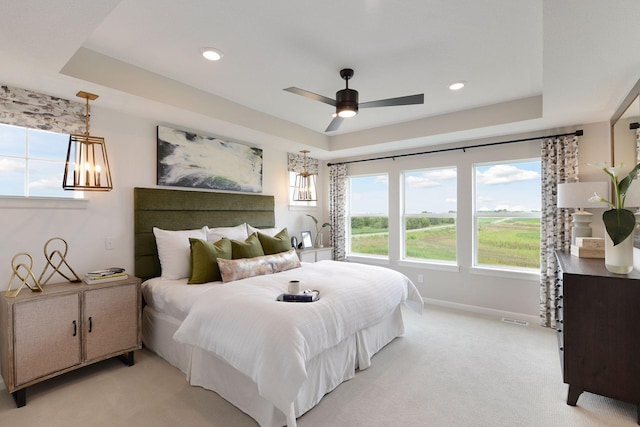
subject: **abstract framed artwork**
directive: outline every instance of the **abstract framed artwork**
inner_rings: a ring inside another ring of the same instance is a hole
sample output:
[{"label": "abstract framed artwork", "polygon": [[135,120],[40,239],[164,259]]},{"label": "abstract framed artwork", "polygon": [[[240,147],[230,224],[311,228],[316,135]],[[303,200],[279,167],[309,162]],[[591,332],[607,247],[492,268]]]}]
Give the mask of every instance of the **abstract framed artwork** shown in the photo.
[{"label": "abstract framed artwork", "polygon": [[157,125],[157,185],[258,193],[262,192],[263,150],[238,143],[226,141],[218,138]]}]

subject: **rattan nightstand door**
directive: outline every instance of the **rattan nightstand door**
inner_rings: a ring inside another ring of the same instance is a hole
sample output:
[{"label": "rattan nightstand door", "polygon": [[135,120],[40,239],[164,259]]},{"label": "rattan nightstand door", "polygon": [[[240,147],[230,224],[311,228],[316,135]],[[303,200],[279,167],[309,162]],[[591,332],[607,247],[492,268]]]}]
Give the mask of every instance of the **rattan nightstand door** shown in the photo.
[{"label": "rattan nightstand door", "polygon": [[80,339],[81,335],[79,293],[71,295],[48,297],[17,303],[13,306],[14,312],[14,348],[15,384],[18,386],[40,377],[77,365],[81,363]]},{"label": "rattan nightstand door", "polygon": [[83,325],[85,340],[85,360],[89,362],[96,359],[103,359],[122,352],[138,348],[138,300],[137,291],[139,287],[134,283],[124,285],[85,291],[84,296],[84,320]]}]

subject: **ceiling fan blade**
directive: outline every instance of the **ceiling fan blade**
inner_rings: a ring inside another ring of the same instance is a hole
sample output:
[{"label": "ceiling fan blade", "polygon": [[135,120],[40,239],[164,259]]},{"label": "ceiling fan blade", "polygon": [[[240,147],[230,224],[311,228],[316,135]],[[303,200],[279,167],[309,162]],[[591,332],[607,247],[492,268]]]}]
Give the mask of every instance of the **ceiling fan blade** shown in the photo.
[{"label": "ceiling fan blade", "polygon": [[340,126],[344,119],[339,116],[335,116],[328,126],[325,131],[326,132],[333,131],[337,130]]},{"label": "ceiling fan blade", "polygon": [[336,101],[332,99],[312,92],[302,89],[294,87],[284,88],[283,90],[296,94],[318,101],[334,106],[336,106]]},{"label": "ceiling fan blade", "polygon": [[359,108],[368,108],[375,107],[394,106],[404,105],[423,104],[424,102],[424,94],[417,94],[408,96],[372,101],[359,104]]}]

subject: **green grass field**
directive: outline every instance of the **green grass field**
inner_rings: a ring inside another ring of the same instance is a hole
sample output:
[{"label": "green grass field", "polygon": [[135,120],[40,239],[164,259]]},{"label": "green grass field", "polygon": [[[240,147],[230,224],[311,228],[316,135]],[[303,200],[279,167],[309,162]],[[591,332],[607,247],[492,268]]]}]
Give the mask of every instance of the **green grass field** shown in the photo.
[{"label": "green grass field", "polygon": [[[540,218],[481,218],[479,221],[478,264],[505,266],[525,268],[539,268],[540,262]],[[432,229],[425,229],[408,232],[406,246],[407,258],[452,261],[456,261],[456,227],[439,226]],[[355,253],[378,255],[388,255],[388,232],[378,229],[376,234],[360,234],[353,230],[351,242],[351,251]]]}]

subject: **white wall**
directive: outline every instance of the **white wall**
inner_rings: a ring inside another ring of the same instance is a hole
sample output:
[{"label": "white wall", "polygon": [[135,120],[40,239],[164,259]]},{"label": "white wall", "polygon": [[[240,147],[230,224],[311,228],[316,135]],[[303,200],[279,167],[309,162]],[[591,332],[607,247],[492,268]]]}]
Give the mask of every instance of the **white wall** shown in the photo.
[{"label": "white wall", "polygon": [[[91,134],[105,137],[113,175],[114,190],[108,193],[86,193],[88,201],[86,209],[42,208],[28,204],[24,207],[16,207],[0,199],[2,242],[0,249],[0,276],[8,280],[11,274],[10,261],[17,252],[28,252],[35,258],[34,272],[38,276],[44,266],[43,245],[50,237],[61,237],[69,243],[68,261],[80,276],[90,270],[111,266],[121,266],[133,273],[133,187],[156,187],[156,125],[162,124],[219,136],[208,118],[195,115],[177,115],[152,119],[136,117],[96,106],[92,108]],[[484,276],[469,273],[470,252],[460,251],[461,272],[457,273],[443,271],[398,267],[399,248],[390,248],[391,266],[405,273],[417,284],[417,274],[424,274],[426,281],[418,285],[425,298],[522,314],[537,317],[538,297],[538,281],[516,280],[502,277]],[[286,150],[264,149],[263,194],[275,195],[276,226],[289,228],[290,234],[299,236],[300,230],[313,230],[313,222],[306,214],[313,214],[322,222],[328,220],[327,183],[327,169],[322,167],[319,179],[319,209],[290,212],[287,202],[288,179]],[[400,160],[363,163],[350,166],[350,173],[389,172],[390,177],[397,176],[399,170],[456,164],[460,175],[465,174],[473,162],[500,160],[504,158],[527,158],[539,155],[536,143],[530,143],[407,158]],[[607,122],[580,126],[586,133],[580,139],[580,164],[609,159],[609,131]],[[459,188],[459,234],[471,235],[470,218],[463,212],[470,212],[470,188]],[[600,171],[581,166],[581,175],[586,180],[601,180]],[[115,250],[105,250],[105,237],[114,238]],[[392,190],[392,205],[399,206],[399,192]],[[390,188],[399,188],[398,178],[393,178]],[[461,246],[470,245],[470,241],[461,240]],[[400,213],[390,214],[398,222]]]},{"label": "white wall", "polygon": [[[423,297],[447,305],[464,306],[469,309],[481,311],[493,311],[504,313],[515,313],[534,322],[538,316],[539,292],[539,278],[517,278],[496,274],[485,275],[472,271],[472,188],[461,183],[470,183],[473,163],[477,163],[536,158],[540,156],[540,140],[534,141],[424,155],[350,164],[347,171],[351,175],[389,173],[389,225],[390,233],[389,266],[406,274],[418,287]],[[400,260],[401,255],[400,238],[401,207],[400,196],[401,192],[400,173],[405,170],[456,165],[458,176],[458,212],[457,223],[459,271],[454,272],[426,266],[405,266]],[[508,136],[489,140],[467,141],[456,145],[463,146],[569,132],[579,128],[584,130],[584,135],[579,140],[579,161],[580,179],[586,181],[605,180],[605,175],[600,171],[585,164],[609,159],[609,123],[603,122],[577,127],[573,129],[553,130],[532,134]],[[602,236],[601,210],[594,210],[594,235]],[[423,151],[431,151],[443,147],[426,147]],[[419,283],[419,275],[424,276],[424,283]],[[368,262],[360,258],[356,258],[361,262]]]},{"label": "white wall", "polygon": [[[89,201],[85,209],[40,207],[37,203],[13,203],[0,198],[2,241],[0,248],[0,277],[5,279],[5,290],[11,274],[10,260],[19,252],[27,252],[34,257],[34,272],[38,277],[44,267],[43,245],[51,237],[61,237],[69,243],[68,262],[80,277],[90,270],[112,266],[122,266],[132,273],[134,268],[133,251],[133,187],[156,187],[156,125],[161,124],[218,136],[208,120],[195,116],[189,118],[188,122],[174,123],[175,117],[167,117],[154,120],[126,115],[96,106],[92,107],[91,134],[105,138],[113,177],[114,189],[110,192],[85,192],[85,196]],[[299,236],[300,230],[313,230],[313,221],[304,215],[310,213],[317,217],[322,217],[322,209],[290,211],[288,205],[288,187],[287,152],[266,148],[263,153],[263,194],[275,196],[276,226],[288,227],[290,233]],[[105,237],[114,238],[115,250],[105,250]],[[65,280],[57,275],[51,282]]]}]

